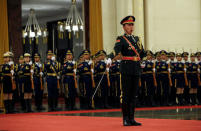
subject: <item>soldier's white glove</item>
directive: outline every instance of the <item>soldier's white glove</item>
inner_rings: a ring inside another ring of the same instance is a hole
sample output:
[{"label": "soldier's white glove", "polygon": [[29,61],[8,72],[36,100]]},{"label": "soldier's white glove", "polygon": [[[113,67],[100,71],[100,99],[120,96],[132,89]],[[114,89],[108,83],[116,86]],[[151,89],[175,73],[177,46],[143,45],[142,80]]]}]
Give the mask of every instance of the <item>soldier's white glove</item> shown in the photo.
[{"label": "soldier's white glove", "polygon": [[94,73],[94,69],[91,69],[91,72]]},{"label": "soldier's white glove", "polygon": [[91,59],[88,63],[90,66],[92,64],[92,60]]},{"label": "soldier's white glove", "polygon": [[111,65],[112,63],[111,57],[110,59],[109,57],[106,61],[107,66],[108,65]]},{"label": "soldier's white glove", "polygon": [[187,70],[185,67],[184,69],[185,73]]},{"label": "soldier's white glove", "polygon": [[117,60],[117,62],[121,62],[121,60]]},{"label": "soldier's white glove", "polygon": [[55,56],[52,56],[51,60],[54,61],[56,60]]},{"label": "soldier's white glove", "polygon": [[200,73],[200,69],[198,67],[198,73]]},{"label": "soldier's white glove", "polygon": [[14,70],[11,70],[10,72],[13,76],[14,74]]},{"label": "soldier's white glove", "polygon": [[40,72],[40,75],[43,76],[43,72]]},{"label": "soldier's white glove", "polygon": [[171,69],[169,67],[168,70],[169,74],[171,71]]},{"label": "soldier's white glove", "polygon": [[31,62],[30,60],[29,65],[32,65],[32,61]]},{"label": "soldier's white glove", "polygon": [[75,64],[75,61],[72,61],[73,64]]},{"label": "soldier's white glove", "polygon": [[153,70],[154,73],[156,69],[155,68],[151,69]]},{"label": "soldier's white glove", "polygon": [[7,64],[12,65],[15,63],[12,61],[11,61]]},{"label": "soldier's white glove", "polygon": [[145,68],[145,63],[141,63],[141,68]]},{"label": "soldier's white glove", "polygon": [[32,73],[34,73],[34,70],[32,69],[29,71]]},{"label": "soldier's white glove", "polygon": [[109,68],[106,68],[107,72],[109,72]]},{"label": "soldier's white glove", "polygon": [[76,75],[76,69],[73,70]]},{"label": "soldier's white glove", "polygon": [[40,62],[38,65],[41,69],[42,65]]},{"label": "soldier's white glove", "polygon": [[59,75],[58,77],[57,75],[57,79],[60,79]]}]

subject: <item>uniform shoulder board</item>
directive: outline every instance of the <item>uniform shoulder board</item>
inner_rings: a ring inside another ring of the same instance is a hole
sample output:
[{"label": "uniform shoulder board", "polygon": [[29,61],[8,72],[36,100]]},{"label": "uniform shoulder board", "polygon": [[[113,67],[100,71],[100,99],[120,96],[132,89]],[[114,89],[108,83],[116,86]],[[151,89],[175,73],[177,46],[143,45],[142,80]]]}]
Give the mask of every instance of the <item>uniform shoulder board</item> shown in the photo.
[{"label": "uniform shoulder board", "polygon": [[122,37],[123,36],[118,36],[116,40],[116,43],[119,43],[121,41]]}]

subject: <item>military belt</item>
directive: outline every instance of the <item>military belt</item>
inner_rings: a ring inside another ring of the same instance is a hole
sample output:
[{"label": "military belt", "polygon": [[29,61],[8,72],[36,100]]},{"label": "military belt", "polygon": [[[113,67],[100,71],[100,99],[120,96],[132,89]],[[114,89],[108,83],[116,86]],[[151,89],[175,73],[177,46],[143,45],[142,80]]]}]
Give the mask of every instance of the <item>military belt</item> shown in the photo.
[{"label": "military belt", "polygon": [[154,72],[152,71],[145,71],[147,72],[143,72],[143,74],[150,74]]},{"label": "military belt", "polygon": [[11,76],[11,73],[4,73],[3,76]]},{"label": "military belt", "polygon": [[29,76],[31,74],[29,73],[24,73],[25,76]]},{"label": "military belt", "polygon": [[73,76],[75,74],[73,73],[67,73],[64,75],[69,76]]},{"label": "military belt", "polygon": [[180,73],[184,73],[184,71],[177,71],[175,72],[179,74]]},{"label": "military belt", "polygon": [[162,71],[160,73],[168,74],[167,73],[169,72],[167,71]]},{"label": "military belt", "polygon": [[134,57],[124,56],[123,55],[122,60],[125,60],[136,61],[140,61],[140,57]]},{"label": "military belt", "polygon": [[97,75],[107,74],[105,72],[98,72]]},{"label": "military belt", "polygon": [[57,76],[57,74],[55,73],[47,73],[48,76]]},{"label": "military belt", "polygon": [[120,75],[120,72],[116,72],[118,73],[112,73],[109,75]]},{"label": "military belt", "polygon": [[192,74],[197,73],[197,71],[191,71],[193,72],[188,72],[186,73]]}]

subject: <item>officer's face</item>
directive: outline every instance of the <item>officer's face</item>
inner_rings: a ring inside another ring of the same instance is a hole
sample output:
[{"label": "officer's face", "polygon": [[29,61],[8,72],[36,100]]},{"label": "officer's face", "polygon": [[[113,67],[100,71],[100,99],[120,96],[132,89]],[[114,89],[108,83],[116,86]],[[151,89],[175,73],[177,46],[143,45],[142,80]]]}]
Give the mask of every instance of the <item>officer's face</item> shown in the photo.
[{"label": "officer's face", "polygon": [[151,54],[150,56],[149,54],[147,57],[147,60],[151,60],[152,58]]},{"label": "officer's face", "polygon": [[85,54],[84,57],[84,59],[88,59],[86,60],[90,59],[90,55],[89,54]]},{"label": "officer's face", "polygon": [[173,60],[174,60],[174,56],[171,56],[170,59]]},{"label": "officer's face", "polygon": [[131,35],[134,29],[134,24],[132,23],[128,24],[124,24],[123,26],[123,30],[124,28],[125,33]]},{"label": "officer's face", "polygon": [[47,59],[50,60],[52,56],[53,55],[47,55]]},{"label": "officer's face", "polygon": [[30,57],[24,57],[24,61],[26,62],[30,62]]},{"label": "officer's face", "polygon": [[188,56],[185,56],[184,59],[186,62],[188,60]]},{"label": "officer's face", "polygon": [[182,57],[178,56],[177,59],[177,61],[181,61],[182,59]]},{"label": "officer's face", "polygon": [[4,57],[4,61],[5,63],[9,62],[9,57]]},{"label": "officer's face", "polygon": [[72,60],[73,56],[71,55],[66,55],[66,60]]},{"label": "officer's face", "polygon": [[38,57],[34,58],[35,63],[36,62],[39,62],[41,60],[39,59],[41,58]]},{"label": "officer's face", "polygon": [[201,56],[199,56],[197,58],[199,62],[201,60]]},{"label": "officer's face", "polygon": [[195,57],[191,57],[191,61],[195,61]]},{"label": "officer's face", "polygon": [[166,55],[161,55],[161,59],[163,60],[167,60],[167,59]]},{"label": "officer's face", "polygon": [[23,64],[24,63],[24,59],[19,59],[19,64]]}]

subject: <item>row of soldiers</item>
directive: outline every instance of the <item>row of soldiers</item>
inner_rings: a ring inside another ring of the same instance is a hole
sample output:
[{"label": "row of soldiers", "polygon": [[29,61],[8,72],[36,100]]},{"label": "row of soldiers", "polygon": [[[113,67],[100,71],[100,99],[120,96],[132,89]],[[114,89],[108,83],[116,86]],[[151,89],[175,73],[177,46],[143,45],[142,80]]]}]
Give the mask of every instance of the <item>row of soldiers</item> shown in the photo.
[{"label": "row of soldiers", "polygon": [[[48,111],[54,111],[59,110],[58,105],[58,99],[61,92],[64,94],[66,108],[73,110],[75,107],[75,98],[79,96],[81,108],[87,109],[91,109],[95,107],[102,108],[109,108],[108,104],[109,102],[108,96],[109,97],[114,100],[112,104],[114,106],[119,106],[120,86],[119,80],[120,76],[119,69],[119,65],[120,61],[116,59],[116,63],[112,63],[111,59],[106,59],[106,52],[102,50],[96,53],[92,61],[90,54],[90,51],[86,50],[82,51],[77,62],[73,59],[73,52],[70,50],[67,51],[62,65],[56,59],[56,57],[51,50],[47,52],[47,61],[43,64],[41,63],[40,58],[40,54],[36,53],[33,58],[34,58],[33,63],[31,60],[31,55],[28,53],[23,54],[25,55],[19,57],[19,63],[14,65],[13,58],[13,54],[7,51],[4,55],[4,64],[1,65],[1,90],[3,93],[4,106],[7,113],[12,113],[15,109],[15,101],[13,96],[17,89],[17,95],[19,95],[22,109],[26,112],[32,112],[32,97],[34,94],[36,109],[39,111],[44,110],[43,103],[44,87],[47,87],[48,101]],[[96,92],[96,95],[93,93]]]},{"label": "row of soldiers", "polygon": [[[78,61],[75,61],[71,50],[67,50],[66,55],[62,64],[56,60],[56,57],[51,50],[47,52],[47,60],[43,65],[40,60],[40,54],[36,53],[34,56],[34,62],[31,61],[31,55],[27,53],[19,57],[19,63],[14,65],[13,58],[13,54],[9,52],[4,53],[4,63],[0,69],[3,96],[5,109],[7,113],[12,113],[14,110],[15,101],[13,95],[15,91],[19,95],[22,109],[27,112],[32,112],[32,97],[34,93],[34,96],[36,109],[39,111],[44,110],[43,103],[44,87],[47,87],[48,97],[48,107],[49,111],[54,111],[59,110],[58,105],[58,99],[61,91],[64,97],[66,108],[71,110],[75,109],[75,101],[76,97],[79,97],[81,108],[87,109],[91,109],[95,107],[102,108],[119,107],[120,103],[121,87],[121,75],[119,71],[121,60],[119,59],[113,59],[107,58],[106,52],[104,50],[98,51],[92,58],[90,51],[84,50],[79,56]],[[186,52],[181,53],[167,52],[163,50],[154,54],[151,50],[146,50],[146,57],[141,64],[142,72],[141,79],[139,82],[140,87],[138,93],[139,105],[144,106],[166,105],[173,104],[183,105],[186,104],[197,104],[197,102],[201,102],[200,76],[201,60],[201,56],[200,52],[190,54],[190,61],[189,58],[189,54]]]},{"label": "row of soldiers", "polygon": [[[186,104],[187,105],[191,104],[192,105],[201,104],[201,84],[200,80],[201,74],[200,72],[201,68],[201,52],[193,53],[189,54],[188,52],[179,53],[169,52],[169,53],[164,50],[154,53],[148,50],[146,53],[147,57],[142,63],[143,69],[142,67],[142,72],[140,84],[141,88],[139,88],[139,93],[138,97],[140,106],[149,105],[147,106],[164,105],[182,105]],[[189,58],[190,55],[190,60]]]}]

